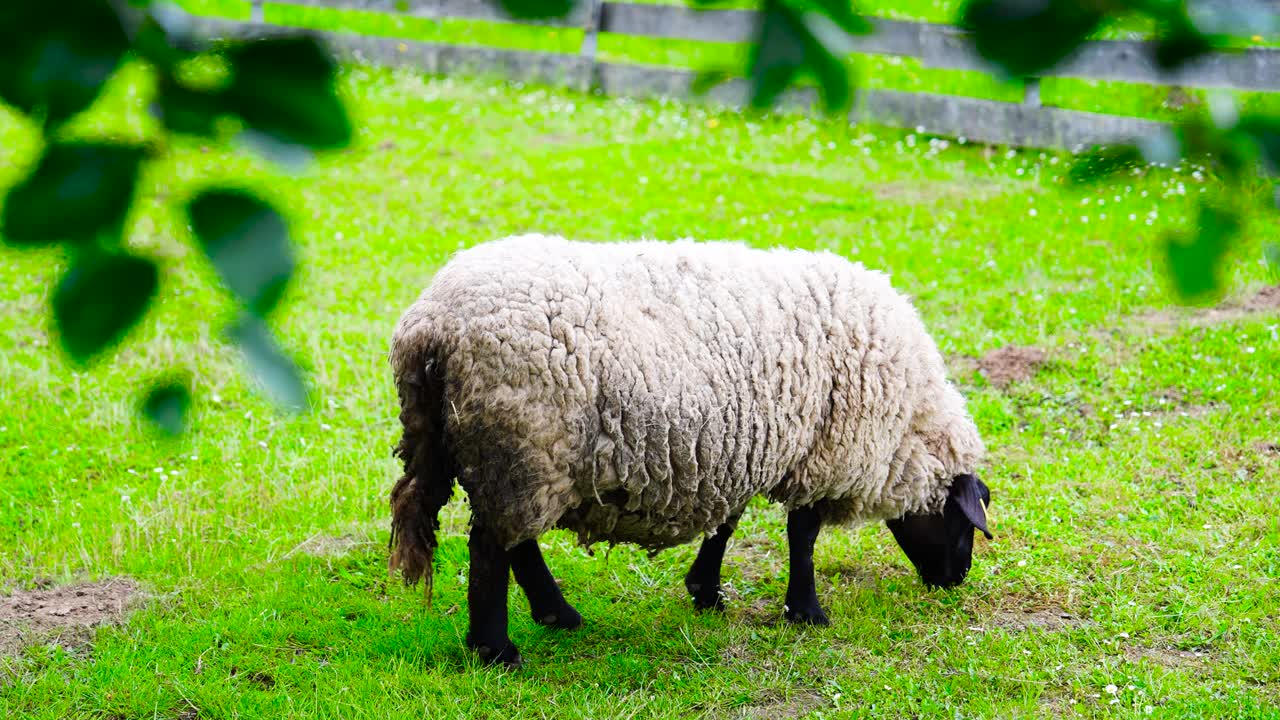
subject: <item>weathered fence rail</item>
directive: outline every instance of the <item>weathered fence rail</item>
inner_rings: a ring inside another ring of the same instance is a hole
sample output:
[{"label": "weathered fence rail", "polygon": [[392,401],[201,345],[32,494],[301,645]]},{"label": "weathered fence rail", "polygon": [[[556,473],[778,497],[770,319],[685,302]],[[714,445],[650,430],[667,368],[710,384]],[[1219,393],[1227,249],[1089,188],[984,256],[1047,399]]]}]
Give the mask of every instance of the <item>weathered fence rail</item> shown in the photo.
[{"label": "weathered fence rail", "polygon": [[[607,95],[658,96],[739,105],[747,98],[745,81],[732,80],[699,97],[693,90],[695,71],[604,62],[596,60],[596,35],[602,33],[724,43],[748,42],[754,36],[757,12],[744,10],[695,10],[687,7],[584,0],[565,17],[542,21],[516,20],[487,0],[280,0],[271,4],[382,12],[430,19],[462,19],[580,29],[586,32],[579,54],[536,52],[420,42],[341,32],[320,33],[343,59],[414,68],[433,74],[496,73],[514,80],[537,81],[603,91]],[[1149,133],[1161,126],[1155,121],[1041,106],[1037,82],[1029,83],[1022,104],[934,94],[860,89],[849,120],[924,129],[931,133],[1000,144],[1067,148],[1112,142]],[[1218,51],[1171,74],[1152,63],[1146,42],[1099,39],[1085,44],[1074,56],[1045,76],[1117,81],[1152,85],[1280,92],[1280,49],[1260,48]],[[974,53],[962,30],[948,25],[871,18],[876,32],[856,39],[857,53],[917,58],[928,68],[985,71],[991,68]],[[249,23],[207,18],[193,19],[199,33],[215,37],[250,37],[284,30],[263,22],[263,0],[253,0],[253,18]],[[783,99],[791,107],[814,106],[814,92],[797,89]]]}]

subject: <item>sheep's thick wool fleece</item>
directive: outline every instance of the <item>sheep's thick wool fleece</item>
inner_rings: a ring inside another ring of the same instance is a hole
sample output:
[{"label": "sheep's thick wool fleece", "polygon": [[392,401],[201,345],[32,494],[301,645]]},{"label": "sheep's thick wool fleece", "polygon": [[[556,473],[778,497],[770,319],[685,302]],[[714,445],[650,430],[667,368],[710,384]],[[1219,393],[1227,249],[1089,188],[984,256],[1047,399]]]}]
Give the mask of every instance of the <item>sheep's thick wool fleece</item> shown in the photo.
[{"label": "sheep's thick wool fleece", "polygon": [[507,547],[557,526],[576,530],[583,541],[631,542],[654,549],[680,544],[712,531],[759,493],[792,508],[819,502],[829,521],[863,521],[940,510],[954,476],[975,471],[984,449],[961,396],[946,379],[943,359],[908,299],[891,288],[887,276],[830,254],[790,250],[758,250],[730,243],[660,242],[593,244],[531,234],[485,244],[460,253],[446,265],[397,325],[391,358],[401,388],[424,362],[443,369],[447,436],[460,483],[469,495],[477,522],[489,527]]}]

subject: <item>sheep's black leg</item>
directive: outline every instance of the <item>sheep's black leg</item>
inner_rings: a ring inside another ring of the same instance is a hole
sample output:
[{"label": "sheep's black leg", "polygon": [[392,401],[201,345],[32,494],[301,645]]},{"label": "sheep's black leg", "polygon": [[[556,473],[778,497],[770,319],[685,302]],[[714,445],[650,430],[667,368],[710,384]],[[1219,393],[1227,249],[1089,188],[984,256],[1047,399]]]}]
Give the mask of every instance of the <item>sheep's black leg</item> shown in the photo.
[{"label": "sheep's black leg", "polygon": [[734,515],[718,527],[714,535],[704,540],[694,561],[685,578],[686,588],[693,598],[694,606],[697,610],[724,610],[724,604],[721,592],[721,570],[723,558],[729,539],[736,528],[740,515]]},{"label": "sheep's black leg", "polygon": [[789,622],[819,625],[828,625],[829,621],[819,604],[816,592],[814,575],[813,550],[821,525],[821,516],[816,508],[811,506],[793,509],[788,515],[787,530],[789,549],[790,574],[786,598],[785,617]]},{"label": "sheep's black leg", "polygon": [[582,616],[566,601],[543,559],[536,538],[519,543],[509,551],[514,577],[528,598],[533,619],[541,625],[564,629],[575,629],[582,625]]},{"label": "sheep's black leg", "polygon": [[468,595],[470,628],[465,642],[488,664],[501,663],[511,668],[523,664],[520,654],[508,636],[507,593],[510,574],[510,554],[480,526],[473,525],[469,538],[470,564]]}]

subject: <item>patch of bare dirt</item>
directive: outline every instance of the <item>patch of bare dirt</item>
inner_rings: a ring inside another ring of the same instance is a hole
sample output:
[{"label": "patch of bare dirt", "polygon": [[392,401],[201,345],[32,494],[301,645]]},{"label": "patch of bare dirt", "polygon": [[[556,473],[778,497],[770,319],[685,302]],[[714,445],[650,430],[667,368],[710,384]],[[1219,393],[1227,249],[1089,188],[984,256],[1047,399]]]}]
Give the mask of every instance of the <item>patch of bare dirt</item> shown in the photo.
[{"label": "patch of bare dirt", "polygon": [[1006,346],[993,351],[981,358],[978,364],[979,371],[989,382],[998,387],[1003,388],[1017,382],[1021,382],[1031,379],[1047,361],[1047,355],[1040,349],[1029,347]]},{"label": "patch of bare dirt", "polygon": [[138,585],[129,578],[110,578],[99,582],[21,591],[0,598],[0,654],[11,653],[34,641],[51,640],[66,647],[73,647],[86,643],[94,626],[117,622],[142,597]]},{"label": "patch of bare dirt", "polygon": [[829,705],[827,699],[815,692],[802,690],[791,693],[787,696],[769,699],[762,703],[745,707],[739,717],[745,720],[749,719],[770,720],[781,718],[804,718]]},{"label": "patch of bare dirt", "polygon": [[1275,311],[1280,309],[1280,285],[1271,286],[1265,287],[1256,293],[1248,300],[1244,303],[1244,307],[1248,310],[1256,312]]},{"label": "patch of bare dirt", "polygon": [[784,622],[782,605],[768,600],[761,599],[747,606],[740,605],[735,608],[745,624],[766,627],[779,625]]},{"label": "patch of bare dirt", "polygon": [[1258,442],[1253,444],[1253,449],[1258,452],[1265,455],[1280,455],[1280,443],[1272,442]]},{"label": "patch of bare dirt", "polygon": [[1087,624],[1087,621],[1066,612],[1061,607],[1052,606],[1035,610],[1027,610],[999,611],[990,618],[989,623],[992,627],[1015,631],[1023,631],[1034,628],[1044,631],[1052,632],[1081,627]]},{"label": "patch of bare dirt", "polygon": [[231,667],[230,676],[234,678],[241,678],[263,690],[269,690],[274,688],[276,684],[274,677],[267,673],[259,671],[252,671],[246,672],[242,671],[237,667]]},{"label": "patch of bare dirt", "polygon": [[1174,669],[1198,666],[1206,660],[1206,656],[1202,653],[1164,648],[1142,647],[1127,647],[1124,652],[1127,659],[1134,663],[1139,663],[1144,660],[1166,668]]},{"label": "patch of bare dirt", "polygon": [[1280,312],[1280,285],[1264,287],[1243,301],[1227,301],[1211,307],[1195,309],[1173,308],[1155,310],[1134,316],[1133,320],[1138,326],[1159,330],[1173,329],[1184,323],[1196,326],[1204,326],[1234,321],[1253,314]]}]

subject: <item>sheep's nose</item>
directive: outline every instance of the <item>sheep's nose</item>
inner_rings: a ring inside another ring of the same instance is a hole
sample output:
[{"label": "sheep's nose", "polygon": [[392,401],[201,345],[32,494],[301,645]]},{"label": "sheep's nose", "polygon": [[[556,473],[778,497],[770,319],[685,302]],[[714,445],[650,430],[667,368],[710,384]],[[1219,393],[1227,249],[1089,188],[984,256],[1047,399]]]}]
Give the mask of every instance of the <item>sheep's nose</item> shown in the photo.
[{"label": "sheep's nose", "polygon": [[960,572],[953,572],[949,564],[941,572],[933,573],[921,576],[924,583],[931,588],[947,589],[960,585],[966,577],[968,572],[967,568]]}]

